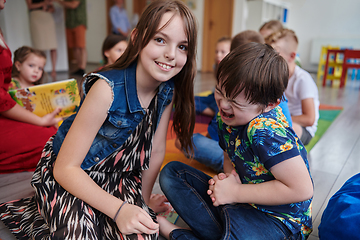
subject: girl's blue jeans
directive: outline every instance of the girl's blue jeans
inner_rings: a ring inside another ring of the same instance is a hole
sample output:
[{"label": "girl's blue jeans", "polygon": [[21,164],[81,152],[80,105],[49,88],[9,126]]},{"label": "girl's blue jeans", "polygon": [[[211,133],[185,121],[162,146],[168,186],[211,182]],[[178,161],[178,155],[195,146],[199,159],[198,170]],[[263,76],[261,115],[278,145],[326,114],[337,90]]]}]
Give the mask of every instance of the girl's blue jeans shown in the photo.
[{"label": "girl's blue jeans", "polygon": [[198,170],[179,162],[170,162],[162,169],[159,180],[161,188],[169,201],[182,219],[187,223],[191,230],[181,229],[173,230],[170,234],[170,239],[201,239],[205,240],[256,239],[256,240],[263,239],[269,240],[282,239],[301,239],[302,237],[300,233],[293,235],[291,231],[279,220],[260,211],[247,204],[223,205],[218,207],[214,207],[210,198],[207,193],[208,187],[208,181],[211,177]]}]

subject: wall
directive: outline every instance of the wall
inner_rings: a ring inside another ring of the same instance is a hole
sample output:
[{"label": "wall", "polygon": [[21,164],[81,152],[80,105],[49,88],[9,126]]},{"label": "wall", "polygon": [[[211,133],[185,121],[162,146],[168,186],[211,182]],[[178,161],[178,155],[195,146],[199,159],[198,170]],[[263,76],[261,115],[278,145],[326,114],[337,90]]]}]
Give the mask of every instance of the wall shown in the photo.
[{"label": "wall", "polygon": [[[29,15],[26,3],[24,0],[13,0],[5,2],[5,9],[0,12],[0,26],[3,32],[6,41],[8,45],[12,52],[13,52],[18,48],[25,45],[32,46],[29,23]],[[63,34],[65,31],[63,15],[63,10],[60,6],[55,4],[54,18],[56,22],[56,29],[58,45],[58,55],[56,69],[59,71],[68,71],[68,66],[65,35]],[[47,72],[51,71],[51,64],[49,51],[47,51],[47,62],[45,68]]]},{"label": "wall", "polygon": [[[311,64],[310,59],[311,58],[312,44],[313,39],[323,38],[326,39],[339,39],[339,42],[343,42],[343,39],[355,39],[360,38],[360,16],[359,12],[360,8],[360,0],[354,0],[338,1],[336,0],[313,0],[309,1],[301,1],[301,4],[292,3],[289,13],[289,27],[295,31],[299,39],[299,46],[298,51],[303,66],[307,71],[317,72],[317,64]],[[320,50],[316,50],[318,51],[320,56]]]},{"label": "wall", "polygon": [[107,35],[106,21],[106,2],[103,0],[87,0],[87,21],[88,29],[87,27],[86,37],[87,45],[86,45],[88,56],[86,61],[93,63],[100,63],[102,56],[101,50],[103,42]]}]

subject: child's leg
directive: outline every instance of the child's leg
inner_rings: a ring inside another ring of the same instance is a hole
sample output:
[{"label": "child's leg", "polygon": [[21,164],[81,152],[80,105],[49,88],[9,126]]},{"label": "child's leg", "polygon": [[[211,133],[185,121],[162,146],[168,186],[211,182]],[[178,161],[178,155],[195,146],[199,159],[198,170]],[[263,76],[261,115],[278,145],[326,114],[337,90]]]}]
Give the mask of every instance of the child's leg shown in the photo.
[{"label": "child's leg", "polygon": [[223,167],[223,151],[220,146],[219,147],[218,141],[216,141],[207,137],[206,137],[199,133],[195,133],[192,137],[192,141],[194,146],[194,152],[193,156],[188,155],[181,147],[180,142],[177,140],[175,143],[175,145],[178,149],[183,151],[187,158],[192,158],[205,165],[212,168],[213,169],[217,172],[218,172],[222,171]]},{"label": "child's leg", "polygon": [[221,214],[225,225],[224,228],[224,233],[222,239],[242,239],[246,240],[259,239],[273,240],[284,239],[301,239],[301,234],[299,233],[294,235],[281,221],[261,211],[256,209],[248,204],[237,204],[235,205],[227,205],[223,206]]},{"label": "child's leg", "polygon": [[[214,239],[220,239],[223,231],[218,208],[214,207],[210,198],[206,192],[208,189],[208,181],[211,177],[185,164],[178,162],[170,162],[161,171],[159,180],[161,188],[167,198],[179,215],[189,226],[197,237],[201,239],[205,239],[209,240]],[[179,231],[185,234],[183,230],[173,230],[172,235]]]}]

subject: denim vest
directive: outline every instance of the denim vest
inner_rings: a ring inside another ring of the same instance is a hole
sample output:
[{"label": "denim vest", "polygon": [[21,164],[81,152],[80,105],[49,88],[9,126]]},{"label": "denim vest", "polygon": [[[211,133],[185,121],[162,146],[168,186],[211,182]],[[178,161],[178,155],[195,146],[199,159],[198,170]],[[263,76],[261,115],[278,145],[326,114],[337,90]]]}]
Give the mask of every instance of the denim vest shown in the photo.
[{"label": "denim vest", "polygon": [[[111,87],[113,96],[113,100],[108,111],[108,116],[99,130],[84,160],[81,165],[81,169],[87,169],[96,164],[101,160],[108,156],[122,145],[135,129],[142,120],[146,113],[139,102],[137,95],[136,84],[136,62],[123,70],[111,70],[104,72],[89,74],[85,80],[83,86],[85,97],[91,86],[91,81],[98,77],[105,80]],[[157,126],[160,120],[165,107],[171,103],[173,95],[174,83],[172,78],[168,81],[160,84],[157,96]],[[54,153],[57,155],[64,139],[76,115],[75,113],[64,121],[59,128],[53,141],[53,145]]]}]

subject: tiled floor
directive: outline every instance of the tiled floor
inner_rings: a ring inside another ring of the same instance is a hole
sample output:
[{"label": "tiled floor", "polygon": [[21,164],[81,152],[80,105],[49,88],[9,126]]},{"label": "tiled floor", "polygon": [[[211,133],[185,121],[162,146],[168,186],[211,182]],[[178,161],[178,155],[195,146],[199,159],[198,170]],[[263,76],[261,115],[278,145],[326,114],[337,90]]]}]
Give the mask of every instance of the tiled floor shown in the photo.
[{"label": "tiled floor", "polygon": [[[358,163],[360,154],[360,100],[359,89],[360,85],[359,81],[349,81],[344,89],[333,88],[329,86],[323,87],[319,84],[320,103],[339,106],[345,108],[335,120],[319,141],[309,153],[311,171],[314,182],[314,189],[313,214],[314,230],[309,239],[312,240],[319,239],[317,228],[320,222],[322,213],[329,199],[342,185],[347,179],[355,174],[360,172],[360,164]],[[28,196],[33,193],[29,183],[31,177],[31,173],[8,174],[0,175],[0,202],[12,200]],[[195,84],[195,93],[209,90],[213,90],[215,82],[213,74],[198,73]],[[4,225],[0,221],[0,239],[6,240],[15,239]],[[68,73],[59,73],[57,79],[60,80],[69,78]],[[98,66],[89,64],[87,70],[92,72]],[[154,187],[154,192],[161,192],[157,183]]]}]

